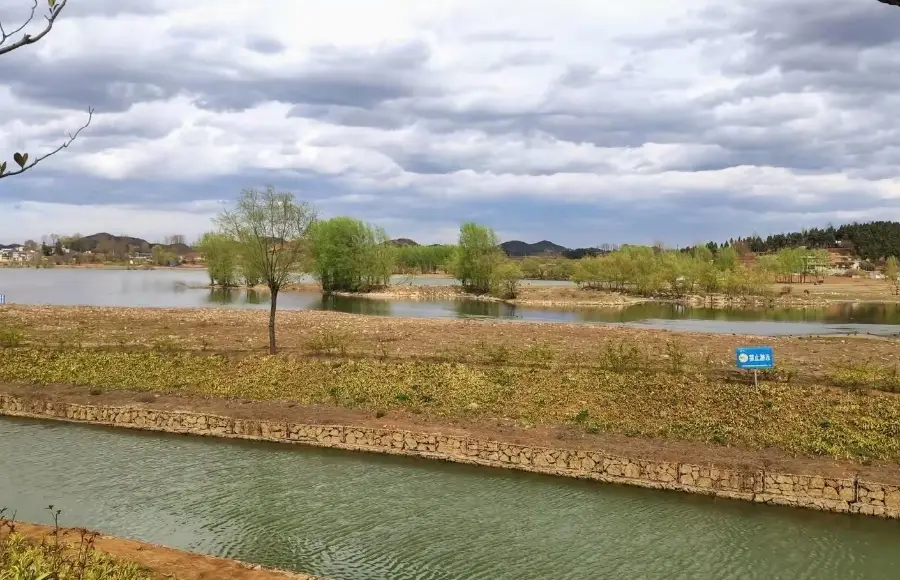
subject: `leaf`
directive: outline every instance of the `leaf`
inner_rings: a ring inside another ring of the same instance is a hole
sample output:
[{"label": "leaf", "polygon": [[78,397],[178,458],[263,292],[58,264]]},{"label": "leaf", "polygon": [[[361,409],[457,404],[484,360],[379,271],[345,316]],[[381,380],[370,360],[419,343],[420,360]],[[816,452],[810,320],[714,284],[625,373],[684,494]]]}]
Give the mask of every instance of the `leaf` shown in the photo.
[{"label": "leaf", "polygon": [[28,159],[28,153],[18,153],[18,152],[14,154],[14,160],[20,167],[24,169]]},{"label": "leaf", "polygon": [[2,175],[6,172],[7,164],[6,162],[2,162],[1,164],[0,162],[0,175]]},{"label": "leaf", "polygon": [[48,0],[49,7],[52,9],[53,9],[56,3],[56,0]]}]

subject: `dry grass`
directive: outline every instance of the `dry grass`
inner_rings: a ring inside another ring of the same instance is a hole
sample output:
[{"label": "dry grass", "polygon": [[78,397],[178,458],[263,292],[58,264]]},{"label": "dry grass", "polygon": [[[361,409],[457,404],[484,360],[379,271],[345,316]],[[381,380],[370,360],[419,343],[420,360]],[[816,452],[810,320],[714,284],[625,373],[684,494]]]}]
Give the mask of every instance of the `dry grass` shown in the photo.
[{"label": "dry grass", "polygon": [[[6,518],[4,510],[0,510],[0,579],[5,580],[154,580],[160,576],[136,564],[118,560],[95,550],[95,542],[98,535],[84,530],[79,531],[77,541],[71,542],[63,538],[63,532],[57,524],[37,541],[17,532],[17,522]],[[50,507],[55,517],[60,513]]]},{"label": "dry grass", "polygon": [[[774,346],[780,376],[789,381],[836,384],[835,375],[862,364],[888,371],[900,366],[900,340],[866,337],[766,338],[625,328],[600,325],[552,324],[478,320],[441,320],[393,318],[310,311],[294,311],[278,313],[278,334],[281,351],[291,355],[340,355],[352,358],[399,359],[411,358],[456,362],[488,362],[499,357],[503,363],[528,363],[542,360],[572,367],[590,366],[602,359],[610,346],[626,343],[639,349],[640,365],[664,369],[676,364],[690,371],[725,378],[734,374],[734,347],[763,343]],[[15,344],[51,348],[153,349],[164,352],[187,350],[235,354],[263,352],[267,344],[267,312],[235,309],[165,309],[7,306],[0,310],[0,329],[12,329],[17,334]]]},{"label": "dry grass", "polygon": [[104,390],[121,390],[258,400],[292,401],[304,405],[322,404],[373,411],[407,411],[440,420],[455,419],[504,419],[519,425],[578,425],[587,431],[757,448],[771,447],[788,452],[842,458],[900,461],[900,397],[871,391],[765,381],[759,389],[683,372],[643,369],[632,357],[614,351],[600,366],[578,367],[557,363],[514,365],[503,362],[511,353],[502,349],[493,351],[492,360],[481,363],[333,358],[321,359],[281,355],[275,357],[193,353],[166,353],[150,350],[127,352],[83,349],[51,350],[23,348],[7,350],[0,371],[0,381],[84,385]]}]

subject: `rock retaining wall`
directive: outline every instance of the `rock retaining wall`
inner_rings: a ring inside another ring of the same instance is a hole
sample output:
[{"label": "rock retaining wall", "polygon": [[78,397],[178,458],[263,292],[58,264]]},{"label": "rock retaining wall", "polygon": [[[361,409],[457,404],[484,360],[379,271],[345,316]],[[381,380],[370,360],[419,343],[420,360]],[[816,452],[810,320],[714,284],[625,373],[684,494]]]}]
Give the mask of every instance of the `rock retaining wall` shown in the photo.
[{"label": "rock retaining wall", "polygon": [[461,437],[372,428],[313,425],[239,419],[191,412],[150,409],[136,406],[114,407],[31,400],[0,394],[0,415],[63,420],[173,433],[260,440],[420,457],[487,466],[505,468],[659,489],[674,490],[740,500],[900,519],[900,486],[863,481],[858,478],[842,479],[766,472],[762,470],[743,472],[687,463],[661,462],[619,457],[600,452],[542,448]]}]

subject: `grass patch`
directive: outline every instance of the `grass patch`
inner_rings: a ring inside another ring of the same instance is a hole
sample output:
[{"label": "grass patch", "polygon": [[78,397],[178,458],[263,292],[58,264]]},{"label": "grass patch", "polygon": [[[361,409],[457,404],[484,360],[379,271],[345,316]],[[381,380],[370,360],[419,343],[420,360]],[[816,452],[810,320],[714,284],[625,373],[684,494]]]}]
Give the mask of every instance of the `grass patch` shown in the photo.
[{"label": "grass patch", "polygon": [[[16,522],[6,518],[4,510],[0,510],[0,579],[5,580],[152,580],[156,577],[152,572],[138,565],[117,560],[95,550],[94,545],[96,534],[82,530],[76,543],[65,542],[57,522],[49,534],[40,541],[30,539],[16,532]],[[60,512],[49,506],[56,522]]]},{"label": "grass patch", "polygon": [[838,365],[833,368],[830,375],[831,379],[837,384],[844,387],[858,389],[874,389],[896,393],[900,393],[900,375],[896,366],[883,365],[869,361]]},{"label": "grass patch", "polygon": [[0,328],[0,347],[5,348],[17,348],[23,344],[25,338],[25,334],[21,329],[10,327]]},{"label": "grass patch", "polygon": [[579,425],[584,430],[757,448],[772,447],[791,452],[840,458],[900,460],[900,396],[802,383],[795,384],[762,382],[758,388],[700,375],[690,377],[642,370],[628,348],[623,355],[613,346],[612,368],[575,367],[561,361],[543,366],[505,364],[497,360],[464,362],[405,359],[385,361],[374,359],[319,359],[306,357],[205,355],[197,352],[162,353],[154,350],[140,351],[62,350],[25,347],[8,351],[0,368],[0,381],[75,384],[109,391],[119,389],[149,393],[167,393],[260,400],[286,400],[306,405],[326,404],[386,413],[400,409],[435,417],[505,418],[523,425]]}]

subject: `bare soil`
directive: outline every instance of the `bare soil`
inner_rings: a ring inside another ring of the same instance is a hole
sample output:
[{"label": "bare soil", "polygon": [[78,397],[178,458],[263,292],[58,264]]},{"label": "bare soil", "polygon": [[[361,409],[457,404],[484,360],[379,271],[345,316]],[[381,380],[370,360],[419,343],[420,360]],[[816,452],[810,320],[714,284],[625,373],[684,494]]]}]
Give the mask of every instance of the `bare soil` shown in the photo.
[{"label": "bare soil", "polygon": [[900,464],[886,462],[858,463],[792,455],[776,449],[753,450],[736,447],[714,446],[688,442],[639,438],[606,433],[590,434],[574,427],[560,426],[521,427],[506,421],[479,421],[463,419],[430,419],[400,411],[393,411],[378,419],[373,412],[326,406],[305,406],[283,401],[254,401],[167,395],[151,396],[146,393],[113,391],[92,395],[89,388],[60,385],[37,386],[5,384],[0,386],[0,392],[36,400],[68,402],[87,405],[134,406],[152,409],[191,411],[236,418],[323,425],[336,425],[394,429],[466,437],[532,446],[603,452],[628,458],[710,465],[722,468],[746,471],[762,469],[783,473],[817,475],[829,477],[852,477],[856,474],[867,480],[894,485],[900,484]]},{"label": "bare soil", "polygon": [[[316,580],[311,576],[264,569],[234,561],[191,553],[128,539],[99,535],[94,542],[98,552],[103,552],[120,560],[135,563],[153,571],[158,580],[272,580]],[[33,540],[39,541],[53,531],[50,527],[16,521],[16,531]],[[77,544],[81,534],[81,529],[68,528],[60,530],[62,534],[61,540]]]},{"label": "bare soil", "polygon": [[[286,354],[309,355],[324,336],[350,356],[389,358],[478,356],[491,349],[509,348],[509,361],[516,362],[527,349],[546,348],[558,359],[586,365],[596,361],[607,343],[640,345],[648,361],[666,362],[675,344],[690,361],[727,372],[734,368],[734,348],[763,342],[775,348],[779,368],[792,370],[802,376],[823,380],[836,366],[868,362],[887,367],[900,366],[900,339],[873,336],[759,337],[616,327],[605,325],[530,323],[513,321],[395,318],[314,311],[280,311],[277,316],[279,349]],[[160,346],[227,353],[264,353],[267,346],[268,313],[260,310],[203,308],[197,309],[115,308],[8,305],[0,308],[0,328],[22,328],[26,343],[41,346],[67,346],[127,348]]]}]

